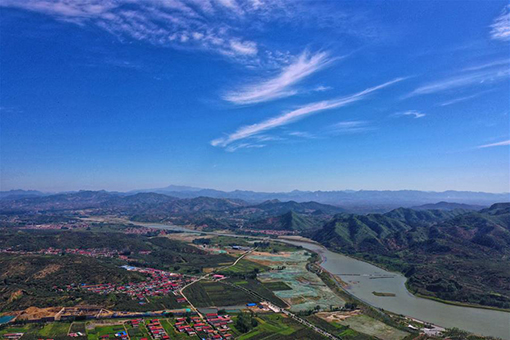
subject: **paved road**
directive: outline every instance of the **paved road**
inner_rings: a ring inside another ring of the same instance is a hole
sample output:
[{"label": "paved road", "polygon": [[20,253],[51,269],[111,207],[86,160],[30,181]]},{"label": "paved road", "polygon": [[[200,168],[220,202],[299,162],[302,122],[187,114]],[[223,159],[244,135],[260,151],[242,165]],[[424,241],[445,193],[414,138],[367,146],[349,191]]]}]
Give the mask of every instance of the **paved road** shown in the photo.
[{"label": "paved road", "polygon": [[222,269],[226,269],[236,265],[239,261],[247,255],[253,251],[251,250],[244,253],[236,259],[234,263],[230,265],[224,266],[226,267],[221,267],[213,272],[204,275],[200,277],[196,280],[191,282],[184,286],[179,290],[179,292],[188,303],[193,311],[195,311],[199,316],[199,317],[203,319],[203,315],[200,312],[191,302],[186,296],[183,291],[188,287],[192,285],[201,280],[208,278],[212,275],[218,270]]}]

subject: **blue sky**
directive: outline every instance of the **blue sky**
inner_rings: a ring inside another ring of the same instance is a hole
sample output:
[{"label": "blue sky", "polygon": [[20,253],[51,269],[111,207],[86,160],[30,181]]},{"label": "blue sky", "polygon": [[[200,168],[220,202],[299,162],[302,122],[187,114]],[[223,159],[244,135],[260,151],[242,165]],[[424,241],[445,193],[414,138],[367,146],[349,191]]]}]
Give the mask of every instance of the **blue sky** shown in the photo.
[{"label": "blue sky", "polygon": [[0,153],[1,189],[35,189],[47,191],[89,189],[126,190],[182,184],[228,190],[240,189],[264,191],[370,189],[465,190],[495,192],[509,192],[510,174],[510,7],[506,1],[332,1],[257,0],[52,0],[0,0]]}]

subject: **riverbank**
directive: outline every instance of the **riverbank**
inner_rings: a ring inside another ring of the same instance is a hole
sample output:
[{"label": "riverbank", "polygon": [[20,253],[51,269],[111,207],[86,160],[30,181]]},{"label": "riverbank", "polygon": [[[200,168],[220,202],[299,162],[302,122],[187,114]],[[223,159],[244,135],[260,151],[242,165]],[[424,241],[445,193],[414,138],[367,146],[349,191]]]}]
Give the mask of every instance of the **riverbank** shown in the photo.
[{"label": "riverbank", "polygon": [[[414,291],[410,285],[409,287],[407,276],[406,278],[405,287],[409,293],[416,297],[430,300],[449,305],[457,306],[462,307],[474,308],[498,311],[503,312],[510,313],[510,309],[501,308],[490,306],[468,303],[450,300],[446,300],[431,296],[421,294]],[[404,276],[404,273],[397,271],[393,268],[387,267],[380,263],[369,261],[361,257],[350,254],[341,253],[329,248],[325,247],[327,249],[331,251],[369,264],[379,268],[387,272],[392,273],[398,274]]]}]

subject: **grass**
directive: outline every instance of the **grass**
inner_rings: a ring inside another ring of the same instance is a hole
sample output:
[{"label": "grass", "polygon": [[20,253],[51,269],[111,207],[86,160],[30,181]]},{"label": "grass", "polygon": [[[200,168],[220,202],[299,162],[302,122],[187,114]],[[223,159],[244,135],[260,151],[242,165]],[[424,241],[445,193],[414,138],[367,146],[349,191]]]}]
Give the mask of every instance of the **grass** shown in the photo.
[{"label": "grass", "polygon": [[67,335],[67,333],[71,325],[71,323],[60,323],[54,322],[56,323],[51,323],[45,324],[43,328],[38,331],[38,333],[40,336],[53,338],[54,337],[61,335]]},{"label": "grass", "polygon": [[397,295],[393,293],[379,292],[373,291],[372,294],[376,296],[383,297],[394,297]]}]

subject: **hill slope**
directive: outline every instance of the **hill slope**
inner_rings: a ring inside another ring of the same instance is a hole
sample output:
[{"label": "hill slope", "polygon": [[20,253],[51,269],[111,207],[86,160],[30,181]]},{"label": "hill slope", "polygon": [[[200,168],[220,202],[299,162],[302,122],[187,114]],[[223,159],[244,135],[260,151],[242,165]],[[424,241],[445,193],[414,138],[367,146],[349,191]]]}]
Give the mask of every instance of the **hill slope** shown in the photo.
[{"label": "hill slope", "polygon": [[270,230],[289,231],[302,232],[311,230],[315,230],[320,228],[320,221],[310,216],[302,215],[298,214],[293,211],[290,211],[284,214],[274,217],[265,218],[248,224],[246,227],[253,229]]},{"label": "hill slope", "polygon": [[419,294],[455,301],[506,308],[510,308],[510,204],[506,203],[492,206],[479,212],[462,213],[458,210],[450,211],[413,211],[398,209],[386,214],[374,214],[365,216],[341,214],[336,216],[324,225],[323,229],[315,233],[313,238],[326,246],[404,273],[408,278],[408,284],[411,290]]}]

